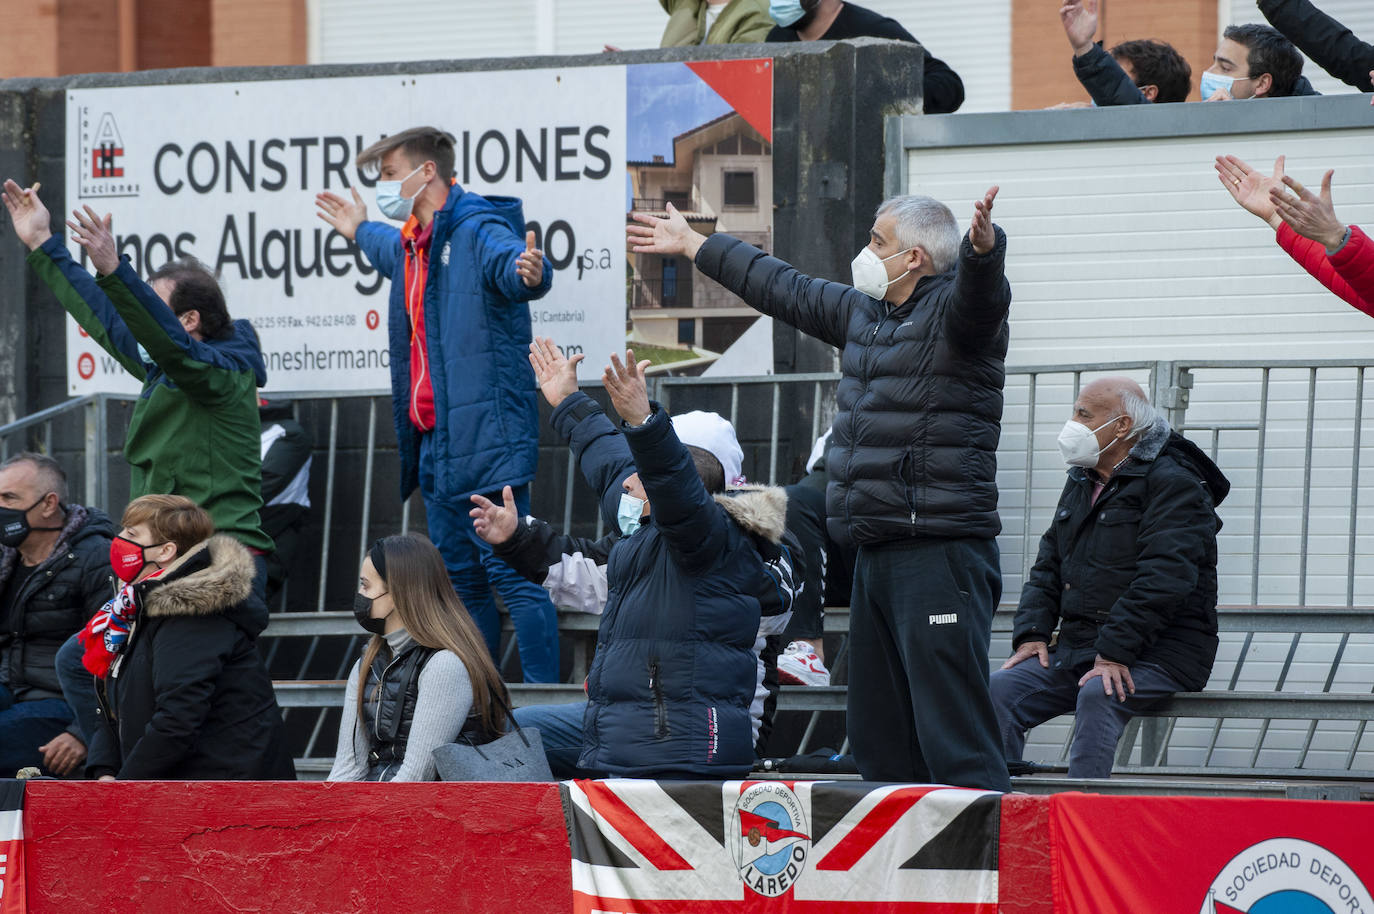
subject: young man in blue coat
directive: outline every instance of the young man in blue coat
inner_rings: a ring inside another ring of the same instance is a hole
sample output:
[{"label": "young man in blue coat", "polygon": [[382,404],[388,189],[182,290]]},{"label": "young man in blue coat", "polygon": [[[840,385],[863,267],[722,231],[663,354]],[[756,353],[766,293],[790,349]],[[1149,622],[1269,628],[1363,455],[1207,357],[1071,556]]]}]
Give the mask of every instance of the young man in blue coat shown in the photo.
[{"label": "young man in blue coat", "polygon": [[[782,546],[787,497],[781,488],[752,488],[726,494],[726,486],[738,472],[738,459],[700,415],[673,420],[647,396],[643,375],[647,362],[635,364],[631,350],[624,365],[614,356],[602,380],[622,421],[614,424],[598,404],[576,387],[575,359],[566,362],[543,340],[539,376],[545,396],[555,408],[550,420],[571,445],[584,474],[600,494],[603,513],[616,520],[621,534],[606,554],[608,594],[598,630],[598,648],[587,679],[587,703],[518,708],[516,722],[539,729],[551,767],[558,777],[587,776],[741,778],[752,768],[762,661],[758,643],[767,633],[762,621],[767,614],[784,626],[793,588],[789,561]],[[554,534],[538,522],[522,518],[508,491],[500,504],[474,496],[476,529],[519,567],[542,568],[568,554],[605,552],[605,544]],[[681,438],[674,422],[685,420]]]},{"label": "young man in blue coat", "polygon": [[366,205],[354,187],[350,200],[326,192],[317,196],[320,217],[359,246],[374,266],[392,281],[388,316],[394,416],[401,467],[401,498],[420,488],[425,503],[429,532],[443,556],[456,591],[473,616],[495,657],[501,628],[491,589],[500,594],[514,622],[526,682],[552,682],[558,679],[557,614],[543,589],[515,574],[474,532],[466,511],[469,496],[511,488],[521,511],[528,511],[529,488],[537,463],[538,420],[534,376],[523,354],[531,339],[530,301],[542,297],[550,288],[553,270],[526,231],[520,200],[466,192],[454,179],[454,137],[433,127],[415,127],[382,139],[357,155],[357,167],[378,169],[377,205],[385,216],[405,224],[400,228],[367,219]]}]

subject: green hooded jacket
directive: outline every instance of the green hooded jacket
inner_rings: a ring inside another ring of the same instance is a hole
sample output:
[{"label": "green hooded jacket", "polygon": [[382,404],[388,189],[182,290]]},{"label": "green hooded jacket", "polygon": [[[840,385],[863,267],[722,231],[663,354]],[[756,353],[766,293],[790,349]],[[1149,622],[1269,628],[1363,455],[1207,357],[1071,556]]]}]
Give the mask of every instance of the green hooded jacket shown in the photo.
[{"label": "green hooded jacket", "polygon": [[217,529],[251,548],[270,553],[274,543],[260,528],[261,486],[261,425],[258,413],[257,388],[266,382],[266,370],[256,335],[248,321],[235,321],[228,338],[198,341],[188,335],[170,307],[123,261],[113,273],[96,279],[72,259],[61,239],[55,235],[28,256],[29,263],[94,342],[144,385],[133,411],[123,451],[131,470],[130,499],[149,494],[177,494],[191,499],[208,511]]},{"label": "green hooded jacket", "polygon": [[669,17],[661,42],[660,47],[691,46],[702,44],[704,38],[706,44],[763,43],[774,23],[769,15],[769,0],[731,0],[719,16],[708,35],[705,34],[707,0],[658,0]]}]

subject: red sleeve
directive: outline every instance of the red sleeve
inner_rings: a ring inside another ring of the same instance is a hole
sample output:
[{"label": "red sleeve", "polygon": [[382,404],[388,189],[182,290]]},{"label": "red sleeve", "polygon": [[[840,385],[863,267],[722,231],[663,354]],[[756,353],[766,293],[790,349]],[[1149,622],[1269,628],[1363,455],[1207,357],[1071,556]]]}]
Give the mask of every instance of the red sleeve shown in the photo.
[{"label": "red sleeve", "polygon": [[1363,301],[1351,303],[1369,316],[1374,316],[1374,242],[1357,225],[1351,225],[1349,238],[1344,246],[1328,259],[1338,275],[1346,282]]},{"label": "red sleeve", "polygon": [[[1351,237],[1335,257],[1328,257],[1322,244],[1301,236],[1285,223],[1281,223],[1277,235],[1278,244],[1301,266],[1327,288],[1349,304],[1368,315],[1374,316],[1374,243],[1355,226],[1351,226]],[[1358,286],[1350,280],[1358,276],[1363,284]],[[1337,266],[1337,260],[1350,265],[1345,267]]]}]

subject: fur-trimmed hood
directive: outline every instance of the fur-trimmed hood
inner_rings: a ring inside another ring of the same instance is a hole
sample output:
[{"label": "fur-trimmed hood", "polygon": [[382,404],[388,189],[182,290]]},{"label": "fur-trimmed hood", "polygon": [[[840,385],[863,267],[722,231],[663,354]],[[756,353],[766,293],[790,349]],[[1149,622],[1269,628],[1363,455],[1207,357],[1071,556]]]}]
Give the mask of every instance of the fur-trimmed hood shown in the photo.
[{"label": "fur-trimmed hood", "polygon": [[147,582],[142,607],[149,617],[201,616],[228,613],[243,604],[252,594],[256,567],[251,553],[238,541],[226,534],[217,534],[190,550],[168,567],[164,574]]},{"label": "fur-trimmed hood", "polygon": [[1207,454],[1191,441],[1174,431],[1163,416],[1159,416],[1154,424],[1140,438],[1129,453],[1131,464],[1137,467],[1137,472],[1145,473],[1148,465],[1166,453],[1191,468],[1207,487],[1211,495],[1214,505],[1220,505],[1229,493],[1230,482]]},{"label": "fur-trimmed hood", "polygon": [[780,543],[784,534],[788,496],[784,488],[773,486],[750,485],[731,489],[727,493],[714,496],[715,500],[743,530],[753,535],[759,536],[774,544]]}]

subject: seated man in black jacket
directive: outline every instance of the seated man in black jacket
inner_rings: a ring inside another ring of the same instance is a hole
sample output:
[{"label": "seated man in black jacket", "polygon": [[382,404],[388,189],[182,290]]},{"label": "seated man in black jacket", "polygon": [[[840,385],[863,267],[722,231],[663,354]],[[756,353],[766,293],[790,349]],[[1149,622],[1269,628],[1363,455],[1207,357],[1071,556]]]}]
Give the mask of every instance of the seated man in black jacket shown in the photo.
[{"label": "seated man in black jacket", "polygon": [[1070,711],[1077,715],[1068,773],[1073,778],[1110,777],[1117,742],[1129,718],[1176,691],[1204,689],[1217,651],[1217,533],[1222,524],[1214,509],[1229,492],[1229,482],[1207,456],[1154,412],[1138,385],[1127,378],[1104,378],[1084,386],[1059,437],[1060,452],[1070,467],[1067,482],[1023,590],[1014,623],[1013,655],[991,678],[992,694],[1007,760],[1021,760],[1027,729]]},{"label": "seated man in black jacket", "polygon": [[[34,453],[20,453],[0,464],[0,777],[13,777],[19,768],[41,766],[44,772],[61,776],[75,773],[86,758],[86,734],[63,695],[54,658],[61,644],[99,610],[111,594],[110,541],[116,531],[108,517],[98,509],[68,504],[66,475],[54,459]],[[90,675],[83,678],[85,691],[94,694]]]},{"label": "seated man in black jacket", "polygon": [[1099,22],[1096,0],[1066,0],[1060,10],[1061,21],[1074,52],[1073,67],[1076,76],[1099,107],[1153,103],[1184,102],[1190,90],[1191,67],[1173,46],[1165,42],[1145,39],[1123,42],[1106,51],[1094,40]]},{"label": "seated man in black jacket", "polygon": [[520,708],[515,721],[541,730],[554,774],[730,778],[744,776],[753,766],[759,659],[756,648],[766,603],[783,598],[790,605],[790,570],[780,554],[787,499],[780,489],[761,489],[728,496],[723,491],[738,471],[706,449],[684,446],[662,408],[648,400],[643,374],[648,362],[634,363],[632,350],[623,366],[615,355],[602,380],[622,421],[616,427],[595,402],[577,389],[575,359],[550,365],[544,355],[556,351],[543,339],[530,348],[544,395],[555,408],[550,421],[570,443],[585,475],[599,491],[604,514],[617,522],[622,536],[609,545],[556,534],[546,525],[520,519],[508,487],[499,506],[480,496],[472,496],[474,530],[524,576],[559,563],[563,555],[605,556],[609,588],[587,685],[587,704]]},{"label": "seated man in black jacket", "polygon": [[[879,38],[916,43],[917,39],[897,21],[845,0],[791,0],[785,3],[772,3],[770,10],[777,25],[767,35],[766,42],[831,41],[865,37]],[[964,86],[959,75],[943,61],[933,56],[923,47],[923,111],[927,114],[953,113],[959,109],[965,98]]]}]

